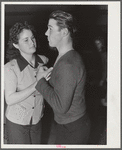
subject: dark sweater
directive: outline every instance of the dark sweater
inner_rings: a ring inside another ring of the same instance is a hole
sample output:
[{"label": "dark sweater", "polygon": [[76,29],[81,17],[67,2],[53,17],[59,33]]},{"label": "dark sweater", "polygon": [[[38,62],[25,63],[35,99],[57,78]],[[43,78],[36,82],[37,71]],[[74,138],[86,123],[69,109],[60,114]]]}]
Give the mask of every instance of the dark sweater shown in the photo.
[{"label": "dark sweater", "polygon": [[86,112],[85,97],[85,87],[86,73],[84,65],[82,60],[80,56],[75,50],[71,50],[62,56],[58,61],[54,67],[49,82],[47,82],[44,78],[40,79],[36,86],[36,89],[42,94],[44,98],[49,104],[52,108],[54,112],[54,118],[57,123],[62,124],[66,124],[74,121],[78,119],[83,116]]}]

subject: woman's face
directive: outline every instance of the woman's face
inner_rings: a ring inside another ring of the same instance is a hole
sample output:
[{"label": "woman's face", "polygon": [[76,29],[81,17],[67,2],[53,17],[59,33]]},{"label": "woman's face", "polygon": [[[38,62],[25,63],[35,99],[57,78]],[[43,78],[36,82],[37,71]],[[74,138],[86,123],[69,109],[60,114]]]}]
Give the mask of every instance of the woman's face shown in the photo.
[{"label": "woman's face", "polygon": [[33,54],[36,50],[36,41],[34,36],[31,30],[25,29],[23,29],[21,33],[20,32],[19,37],[18,44],[13,44],[18,50],[19,48],[20,53]]}]

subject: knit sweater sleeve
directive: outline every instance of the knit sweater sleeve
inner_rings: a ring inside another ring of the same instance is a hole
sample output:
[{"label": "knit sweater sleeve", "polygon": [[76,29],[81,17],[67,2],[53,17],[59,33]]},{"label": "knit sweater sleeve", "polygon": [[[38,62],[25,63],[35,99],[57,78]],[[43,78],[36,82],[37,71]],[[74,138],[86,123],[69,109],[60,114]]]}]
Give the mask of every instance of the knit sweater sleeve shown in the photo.
[{"label": "knit sweater sleeve", "polygon": [[76,85],[76,81],[75,72],[73,66],[69,64],[65,65],[64,65],[60,67],[59,67],[55,75],[55,84],[53,88],[44,78],[40,79],[36,86],[36,88],[43,96],[45,100],[49,103],[53,110],[58,112],[59,113],[67,113],[71,105],[73,97],[73,94],[75,90]]}]

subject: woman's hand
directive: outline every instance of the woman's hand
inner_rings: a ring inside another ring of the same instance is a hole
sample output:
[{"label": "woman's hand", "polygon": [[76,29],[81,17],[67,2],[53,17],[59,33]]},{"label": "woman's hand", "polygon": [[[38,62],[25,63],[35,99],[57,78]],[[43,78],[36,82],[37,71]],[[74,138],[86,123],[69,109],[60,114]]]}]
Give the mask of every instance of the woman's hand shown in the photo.
[{"label": "woman's hand", "polygon": [[43,67],[40,67],[37,73],[37,81],[38,81],[42,78],[44,77],[47,81],[48,80],[50,79],[50,75],[53,68],[52,67],[48,69],[46,66],[41,66]]}]

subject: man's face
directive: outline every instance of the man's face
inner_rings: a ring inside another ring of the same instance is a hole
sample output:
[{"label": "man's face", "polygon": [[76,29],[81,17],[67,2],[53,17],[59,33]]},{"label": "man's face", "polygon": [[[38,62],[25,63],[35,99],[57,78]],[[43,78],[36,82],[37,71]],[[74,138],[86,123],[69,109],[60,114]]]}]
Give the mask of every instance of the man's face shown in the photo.
[{"label": "man's face", "polygon": [[48,28],[45,34],[48,38],[49,44],[49,46],[58,48],[61,44],[62,38],[62,33],[60,29],[59,31],[59,27],[57,25],[57,21],[53,19],[50,19],[48,23]]}]

